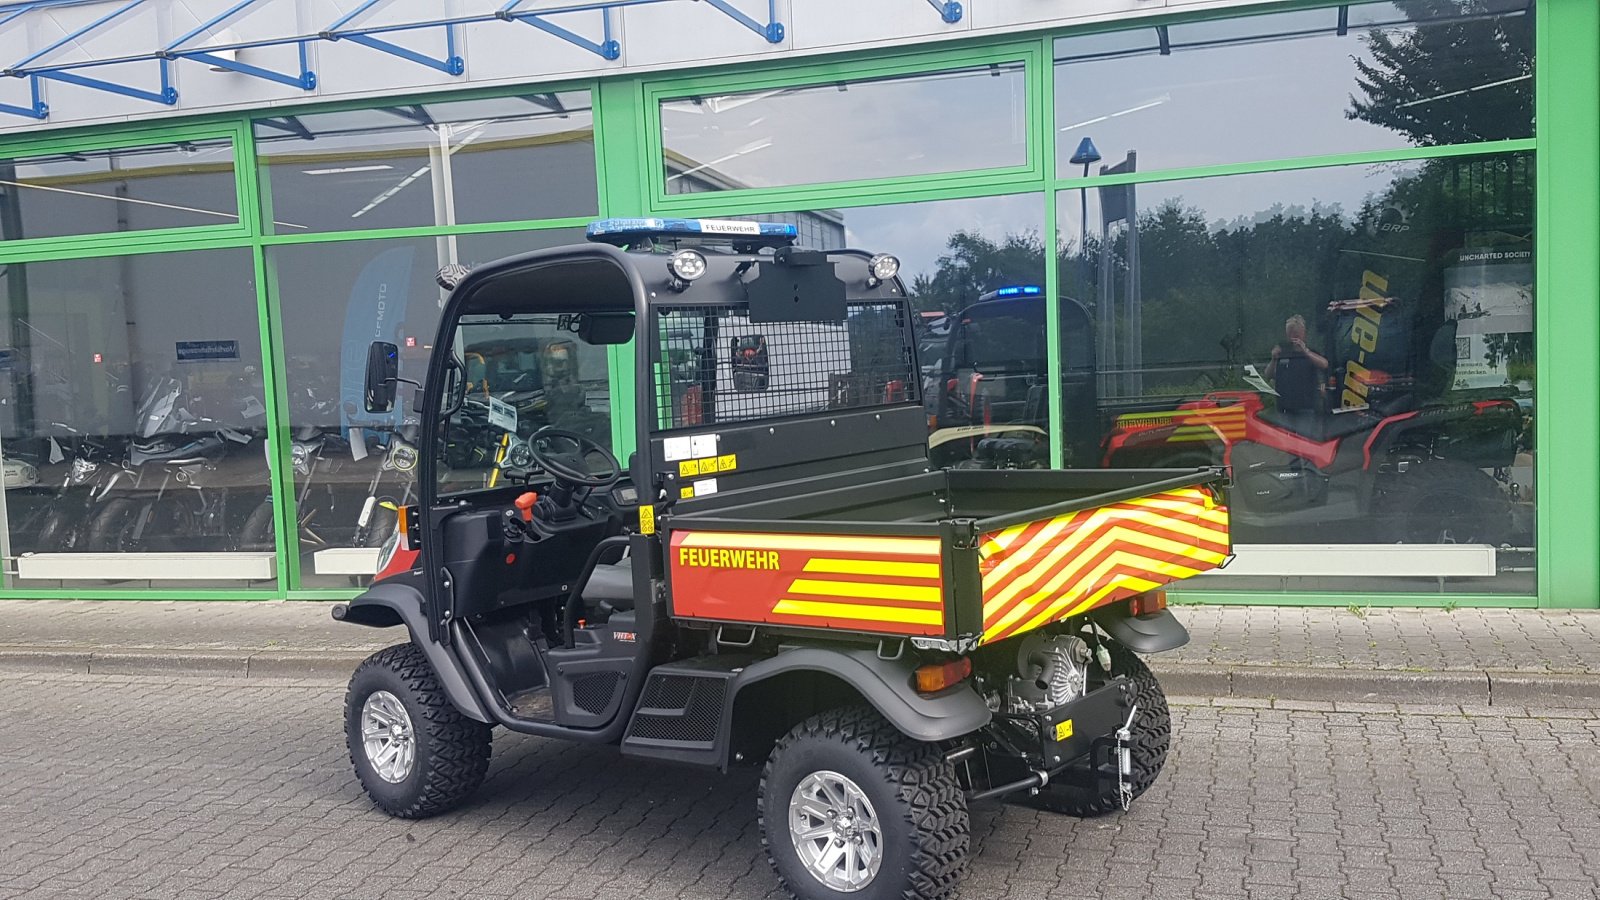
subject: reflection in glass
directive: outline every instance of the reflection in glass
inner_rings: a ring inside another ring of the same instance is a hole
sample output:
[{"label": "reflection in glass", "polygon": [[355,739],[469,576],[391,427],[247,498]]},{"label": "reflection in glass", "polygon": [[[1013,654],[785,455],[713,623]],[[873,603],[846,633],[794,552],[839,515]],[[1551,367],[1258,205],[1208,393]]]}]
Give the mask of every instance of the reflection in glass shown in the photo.
[{"label": "reflection in glass", "polygon": [[[1532,591],[1534,357],[1533,334],[1534,171],[1530,154],[1508,154],[1099,188],[1060,195],[1062,303],[1087,310],[1085,318],[1063,317],[1064,379],[1063,447],[1069,465],[1133,467],[1229,464],[1234,469],[1234,535],[1240,544],[1450,545],[1458,560],[1469,550],[1486,566],[1472,582],[1446,578],[1420,550],[1386,568],[1397,590],[1439,590],[1445,583],[1497,591]],[[1097,377],[1076,379],[1072,348],[1093,357]],[[1291,569],[1277,573],[1299,588],[1334,585]]]},{"label": "reflection in glass", "polygon": [[[464,372],[460,406],[448,420],[436,468],[441,493],[470,492],[543,476],[530,452],[529,441],[540,428],[549,427],[572,433],[608,449],[611,445],[610,401],[611,395],[606,347],[584,342],[555,315],[524,315],[508,320],[497,314],[463,316],[452,341]],[[594,466],[599,462],[579,455],[583,465]]]},{"label": "reflection in glass", "polygon": [[661,103],[666,193],[679,194],[941,173],[1025,165],[1027,118],[1024,70],[1020,62],[942,72],[673,99]]},{"label": "reflection in glass", "polygon": [[232,142],[226,139],[209,139],[105,150],[86,150],[0,160],[0,239],[7,240],[128,232],[181,227],[235,225],[239,222]]},{"label": "reflection in glass", "polygon": [[1405,0],[1178,24],[1103,35],[1059,39],[1056,43],[1056,146],[1064,177],[1087,174],[1067,160],[1087,137],[1111,165],[1119,163],[1145,171],[1270,159],[1532,137],[1533,131],[1533,12],[1525,2],[1485,4],[1476,0],[1421,2]]},{"label": "reflection in glass", "polygon": [[[272,546],[248,548],[239,544],[240,527],[269,492],[265,448],[266,420],[253,270],[249,251],[240,249],[13,264],[0,271],[0,304],[11,329],[5,350],[0,350],[0,436],[6,468],[5,505],[9,555],[18,555],[17,586],[42,587],[93,585],[243,586],[276,578]],[[82,553],[119,554],[109,560],[82,557]],[[171,553],[218,555],[175,559]]]},{"label": "reflection in glass", "polygon": [[[345,587],[366,582],[376,570],[377,550],[393,529],[396,507],[413,501],[418,416],[413,389],[401,385],[392,412],[367,414],[361,402],[366,352],[371,341],[387,341],[400,348],[400,378],[423,381],[445,295],[434,279],[439,268],[448,263],[481,264],[512,254],[583,240],[579,229],[557,229],[443,237],[282,245],[268,250],[268,272],[281,309],[297,515],[297,536],[301,554],[301,587]],[[265,507],[250,521],[242,539],[254,544],[270,543],[272,510]]]},{"label": "reflection in glass", "polygon": [[273,232],[281,234],[523,220],[594,214],[598,209],[592,110],[587,92],[563,92],[264,118],[254,124],[263,183],[269,198]]}]

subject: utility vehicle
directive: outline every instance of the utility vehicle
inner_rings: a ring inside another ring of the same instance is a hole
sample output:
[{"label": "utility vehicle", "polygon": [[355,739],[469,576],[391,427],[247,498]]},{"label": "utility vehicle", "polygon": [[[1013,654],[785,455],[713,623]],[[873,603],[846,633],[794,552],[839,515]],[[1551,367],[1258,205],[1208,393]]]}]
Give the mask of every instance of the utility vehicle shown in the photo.
[{"label": "utility vehicle", "polygon": [[[1076,816],[1122,809],[1152,785],[1167,755],[1171,722],[1160,686],[1137,654],[1179,647],[1189,636],[1165,607],[1164,584],[1224,565],[1231,551],[1223,469],[1175,471],[939,470],[929,464],[910,307],[893,256],[797,249],[792,225],[636,218],[590,225],[592,243],[530,253],[475,268],[452,287],[423,389],[417,506],[403,508],[378,581],[333,616],[348,623],[408,629],[410,641],[374,654],[352,675],[345,709],[348,749],[360,782],[379,808],[400,818],[434,815],[461,804],[486,777],[492,728],[619,748],[621,756],[719,768],[763,766],[758,802],[764,845],[783,885],[799,898],[948,896],[967,865],[969,803],[1003,795]],[[553,397],[534,422],[472,380],[462,350],[495,338],[610,349],[569,374],[575,384],[632,370],[608,389],[635,418],[598,433],[590,427],[612,404],[588,391]],[[397,348],[378,342],[370,350],[364,402],[375,413],[395,402]],[[481,467],[451,465],[449,446],[477,430]],[[607,446],[628,432],[635,450],[624,467]]]}]

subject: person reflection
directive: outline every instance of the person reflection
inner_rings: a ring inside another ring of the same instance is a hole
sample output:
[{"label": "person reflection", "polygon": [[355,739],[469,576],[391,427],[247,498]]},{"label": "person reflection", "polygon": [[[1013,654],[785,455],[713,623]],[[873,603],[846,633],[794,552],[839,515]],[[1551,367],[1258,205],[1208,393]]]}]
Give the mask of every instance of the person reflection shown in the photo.
[{"label": "person reflection", "polygon": [[1307,327],[1303,316],[1293,315],[1284,323],[1285,340],[1274,346],[1265,375],[1278,394],[1277,409],[1281,422],[1299,433],[1313,434],[1317,431],[1323,406],[1323,391],[1329,364],[1326,358],[1312,350],[1306,344]]}]

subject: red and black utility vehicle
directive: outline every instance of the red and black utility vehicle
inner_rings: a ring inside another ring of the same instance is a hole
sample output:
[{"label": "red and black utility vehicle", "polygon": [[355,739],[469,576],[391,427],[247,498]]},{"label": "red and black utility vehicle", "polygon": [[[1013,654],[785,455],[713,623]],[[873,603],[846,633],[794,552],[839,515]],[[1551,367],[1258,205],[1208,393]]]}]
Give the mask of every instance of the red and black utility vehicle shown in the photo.
[{"label": "red and black utility vehicle", "polygon": [[[1160,686],[1138,655],[1181,646],[1189,636],[1165,607],[1164,585],[1225,564],[1231,551],[1223,471],[1208,467],[1178,471],[940,470],[929,463],[910,308],[892,256],[796,249],[790,225],[643,218],[595,223],[590,244],[540,251],[475,268],[452,287],[423,389],[419,504],[404,508],[379,581],[333,615],[344,622],[407,629],[410,641],[375,654],[354,673],[346,700],[347,743],[358,778],[376,805],[393,816],[426,817],[463,803],[486,777],[493,728],[620,748],[621,756],[720,768],[762,766],[759,806],[764,845],[783,885],[798,898],[947,897],[966,868],[969,802],[1005,796],[1076,816],[1123,809],[1155,781],[1167,754],[1172,724]],[[546,400],[535,417],[468,372],[465,348],[521,338],[530,367],[561,341],[560,366],[539,374]],[[394,402],[397,349],[376,343],[369,358],[366,404],[376,412]],[[617,390],[631,393],[631,434],[593,427]],[[608,449],[613,436],[636,447],[625,466]],[[625,387],[594,374],[633,370]],[[476,430],[481,453],[461,452]]]}]

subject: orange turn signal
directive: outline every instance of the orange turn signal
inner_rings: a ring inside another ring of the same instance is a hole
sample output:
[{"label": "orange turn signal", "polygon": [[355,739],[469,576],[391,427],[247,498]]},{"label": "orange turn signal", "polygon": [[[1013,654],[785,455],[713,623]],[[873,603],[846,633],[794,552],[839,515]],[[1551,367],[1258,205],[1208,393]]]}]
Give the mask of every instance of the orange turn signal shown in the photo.
[{"label": "orange turn signal", "polygon": [[936,693],[961,682],[972,674],[972,665],[969,658],[961,657],[950,661],[920,666],[915,670],[916,688],[919,693]]},{"label": "orange turn signal", "polygon": [[1167,608],[1167,598],[1164,590],[1155,590],[1134,597],[1129,601],[1130,611],[1133,616],[1140,616],[1152,614]]}]

